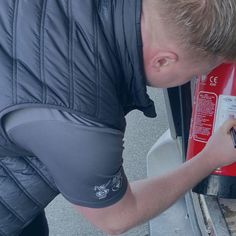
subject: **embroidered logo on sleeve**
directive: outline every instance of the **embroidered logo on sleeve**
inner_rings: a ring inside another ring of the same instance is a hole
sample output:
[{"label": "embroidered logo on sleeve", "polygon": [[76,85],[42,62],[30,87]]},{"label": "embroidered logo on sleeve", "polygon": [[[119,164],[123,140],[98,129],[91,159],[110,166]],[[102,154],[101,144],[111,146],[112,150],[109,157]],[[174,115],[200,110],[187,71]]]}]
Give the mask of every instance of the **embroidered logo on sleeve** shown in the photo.
[{"label": "embroidered logo on sleeve", "polygon": [[114,192],[119,190],[122,186],[122,177],[121,172],[117,172],[119,173],[117,175],[113,177],[112,182],[112,191]]},{"label": "embroidered logo on sleeve", "polygon": [[122,180],[123,178],[120,170],[116,175],[111,178],[108,182],[104,184],[99,186],[95,186],[94,189],[96,196],[99,200],[106,198],[108,194],[110,191],[115,192],[119,190],[122,186]]},{"label": "embroidered logo on sleeve", "polygon": [[109,185],[110,181],[106,184],[104,184],[100,186],[95,186],[94,189],[96,193],[96,197],[99,199],[103,199],[106,198],[108,193],[109,193],[109,189],[106,187]]}]

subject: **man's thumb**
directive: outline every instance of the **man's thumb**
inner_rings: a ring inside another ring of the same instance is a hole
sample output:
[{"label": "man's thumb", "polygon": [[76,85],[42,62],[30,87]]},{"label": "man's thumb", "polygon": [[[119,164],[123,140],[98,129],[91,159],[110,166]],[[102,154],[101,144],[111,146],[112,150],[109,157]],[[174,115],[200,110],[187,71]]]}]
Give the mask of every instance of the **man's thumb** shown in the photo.
[{"label": "man's thumb", "polygon": [[229,132],[232,127],[236,127],[236,119],[231,117],[229,118],[223,123],[222,127],[225,132]]}]

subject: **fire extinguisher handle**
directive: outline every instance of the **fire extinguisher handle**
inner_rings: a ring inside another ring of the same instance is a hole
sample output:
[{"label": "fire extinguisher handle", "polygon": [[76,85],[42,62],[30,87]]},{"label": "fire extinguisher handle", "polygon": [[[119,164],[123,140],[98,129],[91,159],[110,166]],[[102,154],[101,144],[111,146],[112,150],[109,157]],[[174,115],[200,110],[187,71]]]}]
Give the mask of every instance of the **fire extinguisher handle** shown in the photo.
[{"label": "fire extinguisher handle", "polygon": [[236,132],[234,128],[232,127],[230,130],[231,137],[233,142],[234,148],[236,148]]}]

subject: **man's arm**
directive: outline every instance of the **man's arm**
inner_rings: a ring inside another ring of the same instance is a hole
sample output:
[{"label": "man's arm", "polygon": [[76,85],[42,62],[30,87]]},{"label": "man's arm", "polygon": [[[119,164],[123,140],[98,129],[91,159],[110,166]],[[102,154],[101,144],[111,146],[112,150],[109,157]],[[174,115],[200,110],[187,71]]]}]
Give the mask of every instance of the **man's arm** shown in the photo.
[{"label": "man's arm", "polygon": [[116,235],[122,233],[127,230],[158,215],[170,206],[181,196],[218,167],[224,165],[228,165],[236,160],[236,149],[234,149],[229,133],[231,127],[236,126],[236,122],[234,119],[230,119],[214,134],[202,152],[197,155],[196,157],[180,166],[179,168],[163,176],[134,182],[129,184],[125,196],[118,202],[111,206],[99,209],[76,206],[77,209],[88,219],[97,226],[109,234]]}]

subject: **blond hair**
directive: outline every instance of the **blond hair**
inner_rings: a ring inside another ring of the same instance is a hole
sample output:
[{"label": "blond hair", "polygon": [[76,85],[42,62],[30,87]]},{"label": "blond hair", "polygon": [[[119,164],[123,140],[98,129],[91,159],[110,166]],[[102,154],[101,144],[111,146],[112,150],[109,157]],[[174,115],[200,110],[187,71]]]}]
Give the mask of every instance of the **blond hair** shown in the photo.
[{"label": "blond hair", "polygon": [[236,0],[150,0],[155,4],[162,19],[167,22],[171,29],[175,31],[182,44],[189,48],[206,54],[211,56],[221,56],[226,59],[231,60],[236,60]]}]

